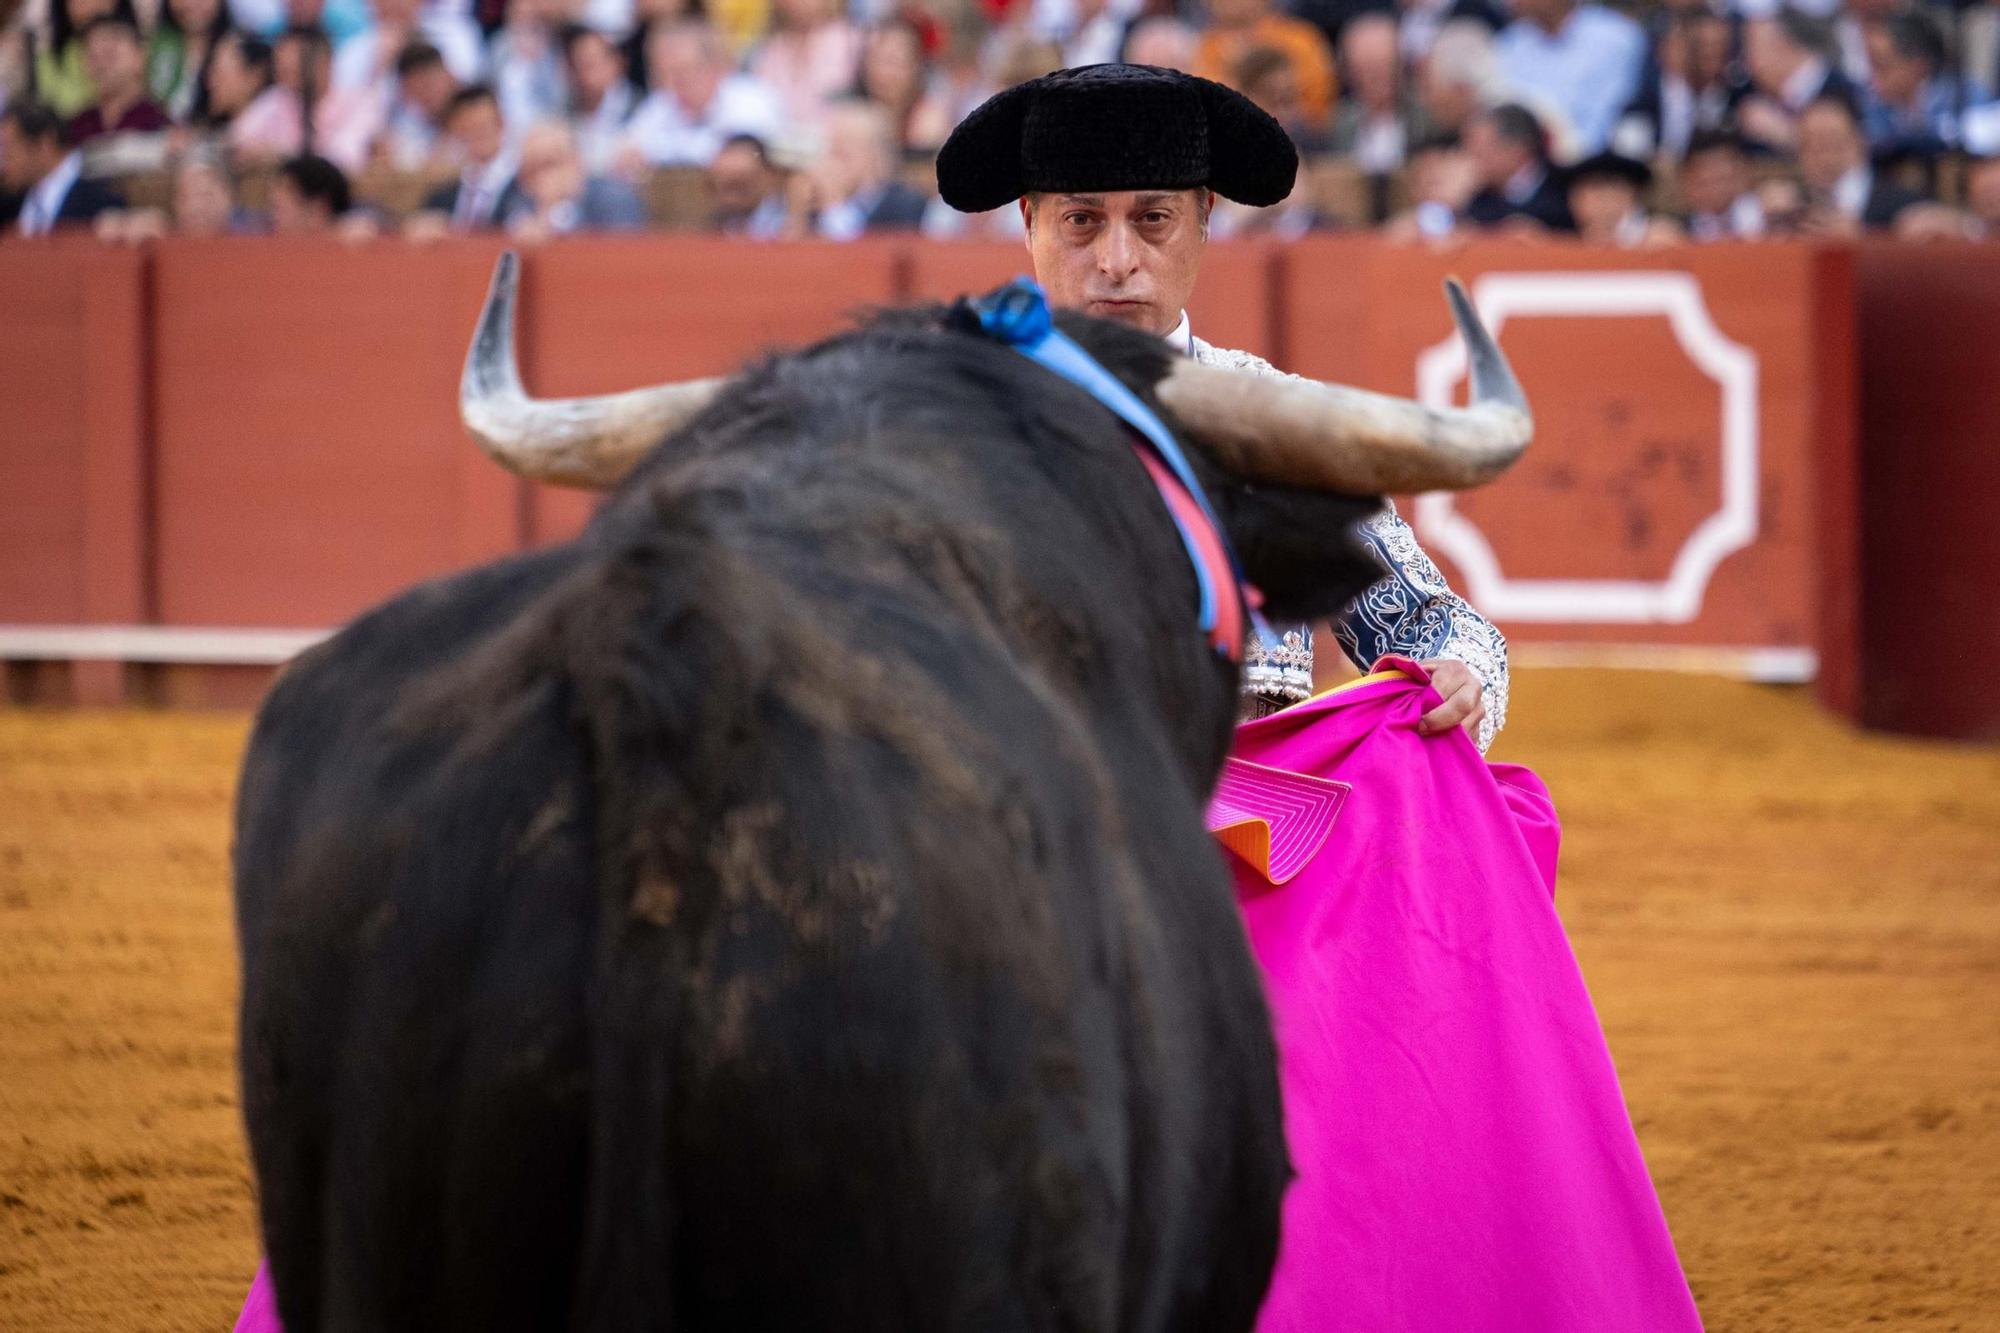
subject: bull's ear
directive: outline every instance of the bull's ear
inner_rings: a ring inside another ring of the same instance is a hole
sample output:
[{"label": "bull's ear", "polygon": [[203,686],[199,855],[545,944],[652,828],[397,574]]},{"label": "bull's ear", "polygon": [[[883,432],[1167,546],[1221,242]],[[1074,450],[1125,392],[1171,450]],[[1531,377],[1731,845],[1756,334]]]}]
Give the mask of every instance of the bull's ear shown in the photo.
[{"label": "bull's ear", "polygon": [[1382,499],[1273,487],[1234,486],[1215,498],[1249,581],[1263,593],[1265,615],[1275,622],[1294,623],[1319,619],[1337,611],[1386,573],[1379,559],[1359,535],[1359,525],[1383,509]]}]

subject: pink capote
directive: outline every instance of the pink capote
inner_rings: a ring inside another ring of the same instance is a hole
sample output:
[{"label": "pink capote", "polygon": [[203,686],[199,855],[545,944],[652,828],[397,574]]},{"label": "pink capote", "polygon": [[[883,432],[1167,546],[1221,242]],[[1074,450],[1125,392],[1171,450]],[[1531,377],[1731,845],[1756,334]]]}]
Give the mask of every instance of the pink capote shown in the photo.
[{"label": "pink capote", "polygon": [[[1439,702],[1421,665],[1389,658],[1397,674],[1377,675],[1241,728],[1209,822],[1225,844],[1271,868],[1273,877],[1232,855],[1237,892],[1277,1021],[1287,1136],[1297,1177],[1286,1195],[1282,1251],[1258,1333],[1679,1333],[1701,1327],[1630,1124],[1600,1028],[1552,903],[1559,830],[1546,788],[1526,769],[1484,762],[1462,731],[1422,738],[1416,720]],[[266,1268],[259,1268],[235,1333],[282,1333]]]},{"label": "pink capote", "polygon": [[[1238,728],[1232,762],[1259,765],[1249,786],[1224,778],[1230,809],[1209,816],[1227,846],[1241,847],[1243,808],[1278,770],[1347,788],[1314,853],[1280,885],[1237,855],[1229,856],[1240,902],[1276,1018],[1287,1137],[1297,1175],[1285,1198],[1281,1255],[1258,1333],[1501,1333],[1681,1333],[1701,1326],[1624,1105],[1608,1050],[1552,900],[1559,829],[1546,787],[1527,769],[1485,762],[1461,730],[1421,737],[1417,719],[1440,702],[1421,665],[1390,658],[1393,669]],[[1285,827],[1326,802],[1274,800],[1270,846],[1296,845],[1316,831]]]}]

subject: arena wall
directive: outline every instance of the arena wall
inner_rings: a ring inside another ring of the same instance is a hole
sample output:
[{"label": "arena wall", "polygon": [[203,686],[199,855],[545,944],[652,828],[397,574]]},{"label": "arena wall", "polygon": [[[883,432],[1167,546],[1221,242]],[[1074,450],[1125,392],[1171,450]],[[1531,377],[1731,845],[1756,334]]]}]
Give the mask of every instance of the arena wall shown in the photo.
[{"label": "arena wall", "polygon": [[[1499,332],[1538,410],[1538,443],[1515,473],[1475,496],[1400,501],[1455,583],[1503,624],[1525,660],[1672,664],[1780,680],[1816,677],[1829,704],[1882,725],[1983,735],[2000,730],[1993,704],[1928,713],[1895,685],[1893,643],[1923,642],[1948,609],[1899,596],[1932,548],[1907,537],[1973,528],[1975,488],[1922,483],[1992,467],[1977,428],[1999,307],[2000,257],[1931,248],[1818,247],[1797,243],[1601,254],[1551,244],[1487,243],[1444,253],[1334,236],[1289,246],[1216,245],[1191,316],[1200,337],[1259,352],[1296,372],[1444,402],[1463,391],[1439,281],[1458,273]],[[369,604],[416,580],[570,534],[589,516],[590,497],[526,485],[502,474],[465,442],[455,422],[456,378],[498,242],[336,247],[250,239],[161,242],[136,251],[71,240],[0,247],[0,646],[12,697],[240,704],[255,696],[275,662]],[[525,264],[520,333],[526,382],[554,396],[724,371],[761,352],[811,341],[870,305],[984,289],[1026,267],[1018,246],[903,243],[777,246],[652,237],[579,240],[533,251]],[[1952,600],[1948,612],[1979,621],[1984,644],[2000,649],[2000,619]],[[1995,567],[1988,524],[1967,546]]]}]

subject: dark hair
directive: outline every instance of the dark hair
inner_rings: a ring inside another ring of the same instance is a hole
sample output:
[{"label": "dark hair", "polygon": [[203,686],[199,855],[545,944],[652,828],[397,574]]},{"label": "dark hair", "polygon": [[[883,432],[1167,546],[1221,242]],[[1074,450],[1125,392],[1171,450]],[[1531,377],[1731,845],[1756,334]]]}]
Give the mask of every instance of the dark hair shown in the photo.
[{"label": "dark hair", "polygon": [[338,166],[323,157],[308,154],[286,159],[279,168],[281,175],[290,182],[304,200],[324,202],[331,217],[338,217],[349,210],[352,200],[350,186],[346,176]]},{"label": "dark hair", "polygon": [[497,111],[499,105],[497,97],[491,85],[479,83],[463,87],[456,91],[447,104],[442,119],[447,125],[465,109],[476,104],[485,103],[493,105]]},{"label": "dark hair", "polygon": [[595,38],[603,42],[610,51],[622,60],[623,53],[618,42],[610,35],[597,28],[581,23],[566,23],[558,31],[558,38],[565,61],[573,59],[573,48],[586,39]]},{"label": "dark hair", "polygon": [[718,148],[718,153],[733,148],[746,148],[754,154],[763,168],[769,169],[773,166],[767,144],[755,134],[737,133],[726,137]]},{"label": "dark hair", "polygon": [[445,64],[442,53],[435,45],[419,39],[411,41],[404,46],[396,58],[395,69],[398,77],[403,77],[421,70]]},{"label": "dark hair", "polygon": [[1861,128],[1861,116],[1859,107],[1853,97],[1841,91],[1825,90],[1810,99],[1800,112],[1801,117],[1808,111],[1821,106],[1830,107],[1839,111],[1858,133]]},{"label": "dark hair", "polygon": [[263,85],[268,87],[274,78],[274,54],[271,45],[259,37],[233,31],[225,35],[225,39],[233,38],[239,51],[240,58],[247,67],[261,74]]},{"label": "dark hair", "polygon": [[1546,131],[1534,113],[1518,103],[1505,103],[1492,108],[1484,115],[1502,140],[1528,149],[1538,163],[1547,164],[1550,155]]},{"label": "dark hair", "polygon": [[315,48],[330,58],[332,50],[331,38],[323,27],[313,24],[289,25],[278,34],[277,42],[296,41],[309,48]]},{"label": "dark hair", "polygon": [[[68,0],[51,0],[49,14],[49,50],[58,55],[73,41],[80,37],[79,27],[70,16]],[[110,16],[122,17],[137,29],[139,25],[133,0],[115,0]]]},{"label": "dark hair", "polygon": [[140,44],[142,40],[140,29],[133,20],[114,12],[101,15],[84,24],[77,34],[79,41],[86,41],[92,33],[101,30],[117,30],[128,36],[134,44]]},{"label": "dark hair", "polygon": [[1695,131],[1690,137],[1682,156],[1683,163],[1691,161],[1698,156],[1712,152],[1726,151],[1742,155],[1747,152],[1745,144],[1740,135],[1729,129],[1715,128]]},{"label": "dark hair", "polygon": [[1905,58],[1923,61],[1933,74],[1945,67],[1949,59],[1945,39],[1937,24],[1927,16],[1915,10],[1907,10],[1893,15],[1883,22],[1883,28],[1897,54]]},{"label": "dark hair", "polygon": [[10,103],[0,113],[0,123],[11,123],[22,138],[31,141],[54,141],[59,144],[66,143],[65,122],[52,108],[39,102],[24,100]]},{"label": "dark hair", "polygon": [[1832,61],[1838,55],[1835,31],[1831,23],[1786,5],[1779,10],[1776,16],[1777,27],[1791,43],[1823,59]]},{"label": "dark hair", "polygon": [[[211,51],[216,42],[233,27],[229,4],[225,1],[219,4],[205,31],[199,34],[209,39]],[[162,29],[188,37],[196,35],[186,32],[172,13],[172,5],[166,0],[162,0],[155,23],[156,29]]]}]

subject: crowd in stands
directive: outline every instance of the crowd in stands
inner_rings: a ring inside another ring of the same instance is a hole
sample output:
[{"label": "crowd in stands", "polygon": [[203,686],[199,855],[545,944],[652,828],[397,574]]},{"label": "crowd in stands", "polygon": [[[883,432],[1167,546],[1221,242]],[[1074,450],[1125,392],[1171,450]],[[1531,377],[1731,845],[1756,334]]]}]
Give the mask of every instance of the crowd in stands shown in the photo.
[{"label": "crowd in stands", "polygon": [[1302,152],[1298,189],[1272,209],[1216,208],[1213,233],[1293,238],[1314,230],[1374,227],[1403,240],[1442,243],[1477,232],[1573,234],[1592,244],[1631,247],[1785,234],[2000,238],[2000,4],[1908,0],[1140,0],[0,0],[0,237],[86,226],[109,238],[258,232],[427,237],[494,229],[528,242],[580,231],[698,228],[764,240],[911,231],[938,237],[1019,235],[1018,210],[959,216],[935,198],[933,157],[957,120],[995,91],[1060,68],[1119,59],[1186,70],[1237,87],[1285,125]]}]

